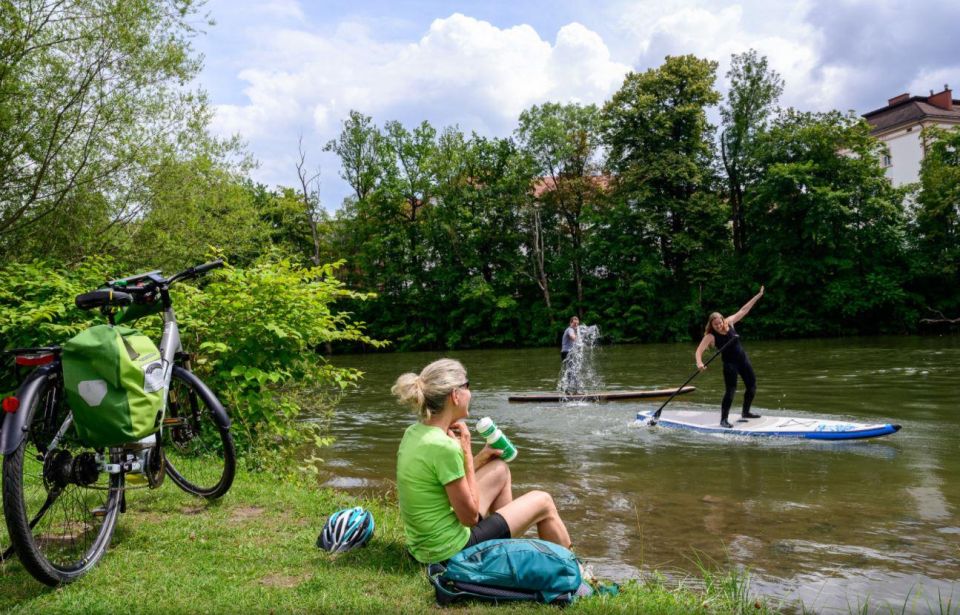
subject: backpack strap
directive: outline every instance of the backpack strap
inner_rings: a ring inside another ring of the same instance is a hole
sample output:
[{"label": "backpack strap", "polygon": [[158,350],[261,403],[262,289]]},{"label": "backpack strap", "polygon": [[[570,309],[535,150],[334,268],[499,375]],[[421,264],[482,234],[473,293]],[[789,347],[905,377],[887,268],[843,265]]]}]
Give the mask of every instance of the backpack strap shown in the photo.
[{"label": "backpack strap", "polygon": [[[535,592],[527,592],[490,586],[473,584],[460,581],[452,581],[442,578],[447,569],[443,563],[429,564],[427,570],[428,578],[435,589],[436,600],[439,606],[445,606],[463,600],[474,599],[497,603],[501,601],[537,601],[539,595]],[[571,596],[563,594],[558,601],[562,603],[571,602]]]}]

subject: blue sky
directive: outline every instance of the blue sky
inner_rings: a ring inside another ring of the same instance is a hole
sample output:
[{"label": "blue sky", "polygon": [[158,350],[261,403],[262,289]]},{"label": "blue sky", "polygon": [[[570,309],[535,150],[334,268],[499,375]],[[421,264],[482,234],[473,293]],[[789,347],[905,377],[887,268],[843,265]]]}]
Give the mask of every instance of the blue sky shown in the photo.
[{"label": "blue sky", "polygon": [[268,186],[298,184],[295,168],[298,138],[302,133],[309,166],[322,169],[321,201],[328,210],[336,210],[349,191],[340,177],[337,159],[321,151],[324,143],[338,134],[341,122],[352,108],[372,116],[378,124],[395,119],[410,125],[427,120],[439,127],[453,124],[487,136],[509,136],[522,109],[547,101],[601,103],[620,87],[625,73],[658,66],[668,54],[692,53],[720,62],[717,86],[723,93],[730,55],[755,47],[787,82],[781,104],[806,110],[853,109],[861,113],[884,105],[887,99],[903,92],[925,94],[951,83],[960,98],[960,3],[951,0],[897,1],[878,0],[730,1],[667,0],[657,1],[593,0],[451,2],[405,1],[209,0],[205,8],[216,23],[194,42],[206,61],[197,84],[207,91],[215,112],[213,131],[223,136],[239,134],[260,164],[252,176]]}]

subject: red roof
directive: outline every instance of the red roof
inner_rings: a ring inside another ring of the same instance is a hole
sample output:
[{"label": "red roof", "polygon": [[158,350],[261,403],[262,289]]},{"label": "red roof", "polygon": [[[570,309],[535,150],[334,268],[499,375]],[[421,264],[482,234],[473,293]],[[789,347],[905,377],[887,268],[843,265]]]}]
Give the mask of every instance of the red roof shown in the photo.
[{"label": "red roof", "polygon": [[928,96],[911,96],[903,94],[891,99],[887,106],[862,114],[872,128],[871,133],[875,134],[895,127],[916,124],[928,119],[948,123],[960,123],[960,100],[953,99],[950,90],[945,86],[944,91]]},{"label": "red roof", "polygon": [[[549,176],[543,176],[536,179],[533,185],[534,197],[538,198],[548,192],[553,191],[556,187],[556,183],[554,178]],[[594,185],[602,191],[607,191],[613,180],[611,176],[605,175],[595,175],[588,178]]]}]

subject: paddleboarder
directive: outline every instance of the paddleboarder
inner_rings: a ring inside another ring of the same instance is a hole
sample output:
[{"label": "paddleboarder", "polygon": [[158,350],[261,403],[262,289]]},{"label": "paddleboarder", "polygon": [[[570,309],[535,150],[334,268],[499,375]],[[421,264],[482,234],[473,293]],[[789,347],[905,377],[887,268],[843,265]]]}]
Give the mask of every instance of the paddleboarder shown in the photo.
[{"label": "paddleboarder", "polygon": [[761,285],[760,291],[734,314],[726,318],[717,312],[711,313],[705,328],[705,333],[695,352],[696,365],[699,370],[707,369],[702,360],[703,351],[712,346],[722,350],[723,371],[726,390],[721,405],[721,416],[720,427],[733,428],[727,419],[736,392],[738,376],[743,379],[746,388],[743,399],[742,419],[761,418],[758,414],[751,412],[750,408],[756,392],[756,378],[750,361],[739,340],[734,325],[745,317],[764,294],[764,287]]}]

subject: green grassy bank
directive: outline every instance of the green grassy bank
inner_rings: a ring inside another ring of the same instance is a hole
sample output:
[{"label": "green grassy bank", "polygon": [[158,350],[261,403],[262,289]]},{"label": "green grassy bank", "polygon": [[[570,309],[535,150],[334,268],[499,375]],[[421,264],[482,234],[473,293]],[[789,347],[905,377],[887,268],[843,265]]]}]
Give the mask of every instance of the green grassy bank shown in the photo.
[{"label": "green grassy bank", "polygon": [[[156,491],[139,490],[128,492],[128,512],[120,517],[111,550],[92,573],[66,588],[52,589],[35,582],[14,559],[0,568],[0,609],[4,612],[49,613],[238,613],[337,612],[444,612],[436,605],[422,566],[406,555],[397,507],[387,499],[365,499],[358,502],[372,510],[378,526],[369,547],[334,557],[313,546],[325,516],[336,509],[359,501],[344,493],[279,482],[267,475],[241,472],[232,490],[220,502],[208,503],[185,495],[169,481]],[[746,594],[746,578],[735,574],[710,575],[681,584],[655,579],[627,583],[619,596],[585,598],[562,613],[769,613],[777,608]],[[511,612],[520,611],[561,612],[553,607],[525,604],[498,607],[476,604],[446,608],[452,613]]]}]

